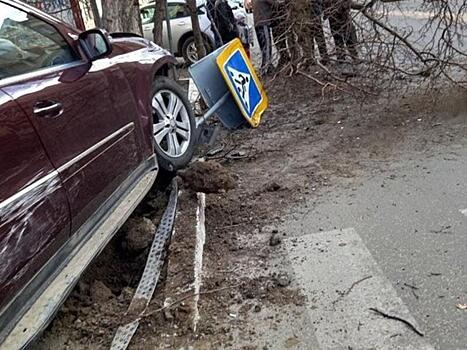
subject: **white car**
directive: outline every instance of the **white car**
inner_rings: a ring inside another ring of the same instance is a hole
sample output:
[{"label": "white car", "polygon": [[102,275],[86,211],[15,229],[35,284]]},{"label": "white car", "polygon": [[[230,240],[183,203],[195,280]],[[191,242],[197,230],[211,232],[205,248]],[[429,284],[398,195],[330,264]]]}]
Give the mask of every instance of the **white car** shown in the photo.
[{"label": "white car", "polygon": [[[193,63],[197,61],[197,54],[192,27],[190,14],[187,8],[185,0],[167,0],[168,10],[171,25],[172,39],[172,47],[169,47],[169,42],[166,21],[163,22],[163,47],[169,49],[175,56],[182,57],[189,64]],[[211,28],[211,23],[207,16],[204,1],[197,1],[198,7],[198,15],[201,29],[205,42],[208,53],[212,51],[214,47],[214,34]],[[153,22],[155,7],[155,3],[153,2],[141,8],[141,14],[144,37],[153,41],[153,30],[154,26]]]}]

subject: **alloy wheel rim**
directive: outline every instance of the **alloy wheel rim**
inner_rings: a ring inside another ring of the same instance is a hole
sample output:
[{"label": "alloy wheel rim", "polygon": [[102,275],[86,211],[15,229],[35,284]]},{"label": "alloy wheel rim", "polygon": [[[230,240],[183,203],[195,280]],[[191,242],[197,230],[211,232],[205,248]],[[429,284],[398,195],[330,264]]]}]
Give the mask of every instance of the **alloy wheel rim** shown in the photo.
[{"label": "alloy wheel rim", "polygon": [[153,133],[155,142],[161,151],[167,155],[174,158],[182,156],[187,150],[191,139],[191,128],[189,116],[185,106],[179,96],[169,90],[159,90],[154,96],[152,100],[153,114]]},{"label": "alloy wheel rim", "polygon": [[196,62],[198,60],[198,56],[195,42],[193,41],[188,47],[187,51],[187,55],[189,59],[191,62],[192,63]]}]

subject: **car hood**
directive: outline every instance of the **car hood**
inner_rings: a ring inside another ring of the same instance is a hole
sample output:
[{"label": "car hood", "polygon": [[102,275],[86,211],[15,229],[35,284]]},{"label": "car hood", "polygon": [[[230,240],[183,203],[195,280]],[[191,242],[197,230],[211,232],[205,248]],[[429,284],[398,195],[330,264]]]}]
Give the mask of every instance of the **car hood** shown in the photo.
[{"label": "car hood", "polygon": [[112,56],[114,56],[131,52],[146,48],[152,51],[160,51],[160,54],[171,55],[167,50],[163,49],[157,45],[153,42],[137,35],[129,33],[112,33],[111,38],[112,48],[113,46]]}]

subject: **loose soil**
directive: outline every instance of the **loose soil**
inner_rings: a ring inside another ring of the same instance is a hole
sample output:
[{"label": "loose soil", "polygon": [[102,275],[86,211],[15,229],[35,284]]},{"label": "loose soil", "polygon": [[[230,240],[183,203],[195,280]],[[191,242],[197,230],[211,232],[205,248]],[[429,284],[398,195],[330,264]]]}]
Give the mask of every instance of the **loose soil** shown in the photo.
[{"label": "loose soil", "polygon": [[[414,89],[401,92],[387,92],[385,96],[360,99],[339,92],[323,95],[322,90],[305,77],[299,76],[293,78],[277,77],[267,87],[271,105],[259,129],[243,129],[233,133],[222,133],[212,151],[206,150],[199,154],[209,162],[197,163],[181,174],[183,186],[175,233],[168,255],[168,265],[149,308],[151,316],[145,317],[129,349],[187,348],[192,346],[198,349],[241,348],[245,349],[268,348],[257,342],[257,331],[249,322],[250,316],[267,310],[277,310],[263,320],[273,328],[280,320],[282,307],[303,305],[305,298],[293,286],[292,277],[284,273],[276,258],[282,235],[276,228],[295,204],[316,201],[327,193],[330,186],[343,185],[357,179],[362,172],[377,172],[406,151],[430,153],[432,145],[456,141],[458,136],[466,133],[464,123],[467,105],[464,91],[450,89],[427,92]],[[88,270],[53,322],[36,345],[34,349],[108,349],[116,329],[121,323],[143,270],[153,229],[148,220],[157,225],[168,197],[163,188],[155,188],[137,210],[131,219]],[[198,308],[200,315],[197,329],[193,330],[193,251],[195,243],[196,210],[199,190],[206,192],[206,241],[204,251],[203,280]],[[136,241],[130,238],[132,230],[138,233]],[[175,304],[161,311],[168,301]]]}]

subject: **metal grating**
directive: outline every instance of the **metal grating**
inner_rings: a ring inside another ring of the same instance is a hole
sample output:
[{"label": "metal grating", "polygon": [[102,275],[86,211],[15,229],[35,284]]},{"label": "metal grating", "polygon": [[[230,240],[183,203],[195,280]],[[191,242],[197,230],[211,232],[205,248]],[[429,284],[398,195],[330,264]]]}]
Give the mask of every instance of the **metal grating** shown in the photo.
[{"label": "metal grating", "polygon": [[[137,311],[144,312],[152,297],[156,287],[164,262],[166,245],[172,233],[174,224],[179,192],[175,178],[172,182],[172,190],[170,196],[168,205],[163,215],[160,223],[155,234],[154,240],[151,247],[143,274],[128,310],[136,309],[142,298],[145,302],[144,309]],[[118,328],[111,345],[111,350],[126,350],[139,325],[140,317],[132,322]]]}]

